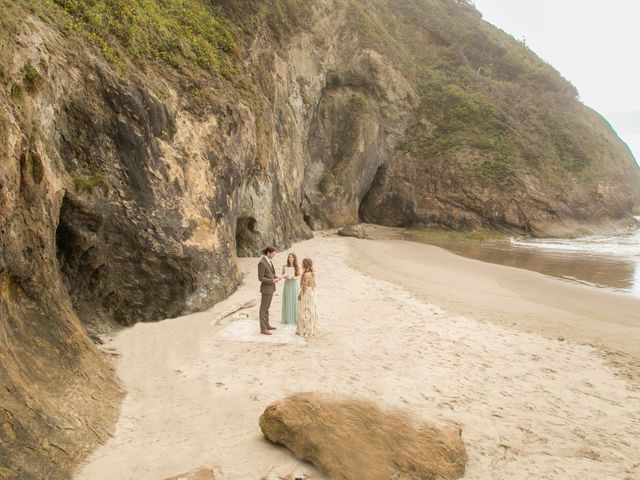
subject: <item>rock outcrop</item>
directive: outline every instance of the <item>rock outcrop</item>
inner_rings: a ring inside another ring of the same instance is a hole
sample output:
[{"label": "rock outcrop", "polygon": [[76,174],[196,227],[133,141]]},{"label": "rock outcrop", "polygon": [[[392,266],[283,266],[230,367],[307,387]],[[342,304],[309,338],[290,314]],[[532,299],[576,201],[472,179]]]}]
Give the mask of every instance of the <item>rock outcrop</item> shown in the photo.
[{"label": "rock outcrop", "polygon": [[353,225],[351,226],[342,227],[342,228],[338,230],[338,235],[363,239],[368,238],[365,229],[360,225]]},{"label": "rock outcrop", "polygon": [[0,358],[0,466],[21,478],[65,478],[69,467],[103,439],[115,415],[119,394],[109,364],[89,339],[116,326],[156,320],[209,307],[232,292],[239,282],[236,255],[253,255],[267,243],[282,248],[320,228],[352,225],[362,220],[389,225],[437,225],[450,228],[497,227],[539,233],[558,223],[625,219],[638,199],[640,175],[631,155],[603,120],[578,102],[573,87],[519,43],[482,21],[479,14],[464,0],[347,0],[211,2],[187,1],[182,8],[152,3],[54,0],[46,2],[14,0],[0,6]]},{"label": "rock outcrop", "polygon": [[438,478],[455,479],[464,476],[467,456],[460,429],[453,426],[438,426],[418,421],[407,414],[399,411],[384,411],[371,402],[357,399],[341,399],[317,393],[302,393],[289,396],[268,406],[260,418],[260,427],[267,438],[272,442],[286,446],[298,459],[311,462],[332,479],[354,480],[366,478],[372,480],[387,480],[391,478],[424,479]]}]

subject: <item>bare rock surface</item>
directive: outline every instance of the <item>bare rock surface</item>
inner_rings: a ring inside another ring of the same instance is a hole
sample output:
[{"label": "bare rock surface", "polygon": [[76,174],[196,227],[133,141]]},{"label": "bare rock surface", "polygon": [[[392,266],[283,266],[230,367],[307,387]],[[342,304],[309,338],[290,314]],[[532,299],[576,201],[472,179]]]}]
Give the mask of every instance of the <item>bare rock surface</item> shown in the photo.
[{"label": "bare rock surface", "polygon": [[460,429],[454,426],[440,426],[418,421],[407,413],[400,411],[384,410],[372,402],[358,399],[343,399],[315,392],[291,395],[268,406],[260,418],[260,427],[267,438],[272,442],[286,446],[299,459],[311,462],[331,478],[346,480],[366,479],[370,480],[407,479],[451,479],[460,478],[464,475],[467,456]]},{"label": "bare rock surface", "polygon": [[353,225],[351,226],[347,226],[342,228],[338,230],[338,235],[342,236],[353,237],[361,239],[368,238],[364,228],[360,225]]}]

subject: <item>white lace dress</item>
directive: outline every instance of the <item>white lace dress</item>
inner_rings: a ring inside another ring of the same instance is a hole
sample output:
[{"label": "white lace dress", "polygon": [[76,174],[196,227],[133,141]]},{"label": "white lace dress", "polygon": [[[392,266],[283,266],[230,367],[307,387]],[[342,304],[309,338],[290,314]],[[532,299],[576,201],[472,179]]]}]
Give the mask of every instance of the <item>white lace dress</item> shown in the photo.
[{"label": "white lace dress", "polygon": [[307,338],[312,337],[317,335],[319,331],[315,288],[316,286],[315,277],[314,273],[306,272],[302,275],[301,281],[300,296],[296,334]]}]

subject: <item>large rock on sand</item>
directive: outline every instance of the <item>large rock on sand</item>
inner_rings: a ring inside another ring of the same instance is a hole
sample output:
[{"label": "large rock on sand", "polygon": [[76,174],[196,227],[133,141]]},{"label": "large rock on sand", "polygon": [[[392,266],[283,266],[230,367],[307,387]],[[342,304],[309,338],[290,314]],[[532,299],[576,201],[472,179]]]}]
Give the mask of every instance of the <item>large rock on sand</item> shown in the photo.
[{"label": "large rock on sand", "polygon": [[272,442],[286,446],[298,459],[311,462],[331,478],[343,480],[387,480],[391,478],[400,478],[408,480],[439,479],[457,479],[464,475],[467,456],[460,429],[456,426],[438,426],[418,421],[407,413],[395,410],[383,410],[372,402],[355,399],[342,399],[317,393],[302,393],[289,396],[268,406],[260,418],[259,424],[265,436]]},{"label": "large rock on sand", "polygon": [[367,235],[364,229],[361,225],[354,225],[348,226],[342,228],[338,230],[338,235],[342,236],[353,237],[361,239],[367,238]]}]

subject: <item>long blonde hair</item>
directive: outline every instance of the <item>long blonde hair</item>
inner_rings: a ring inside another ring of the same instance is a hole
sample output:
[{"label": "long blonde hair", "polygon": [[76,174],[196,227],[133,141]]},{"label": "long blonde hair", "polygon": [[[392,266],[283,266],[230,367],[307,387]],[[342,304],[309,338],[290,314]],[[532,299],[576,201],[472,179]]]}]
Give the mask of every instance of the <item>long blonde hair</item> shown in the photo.
[{"label": "long blonde hair", "polygon": [[308,258],[304,258],[302,262],[303,274],[306,273],[311,273],[313,278],[315,279],[315,272],[313,268],[313,263],[312,259]]},{"label": "long blonde hair", "polygon": [[[315,288],[315,272],[313,268],[313,261],[309,258],[304,258],[302,262],[303,272],[301,280],[301,294],[303,296],[308,288]],[[304,276],[309,272],[310,276]]]}]

